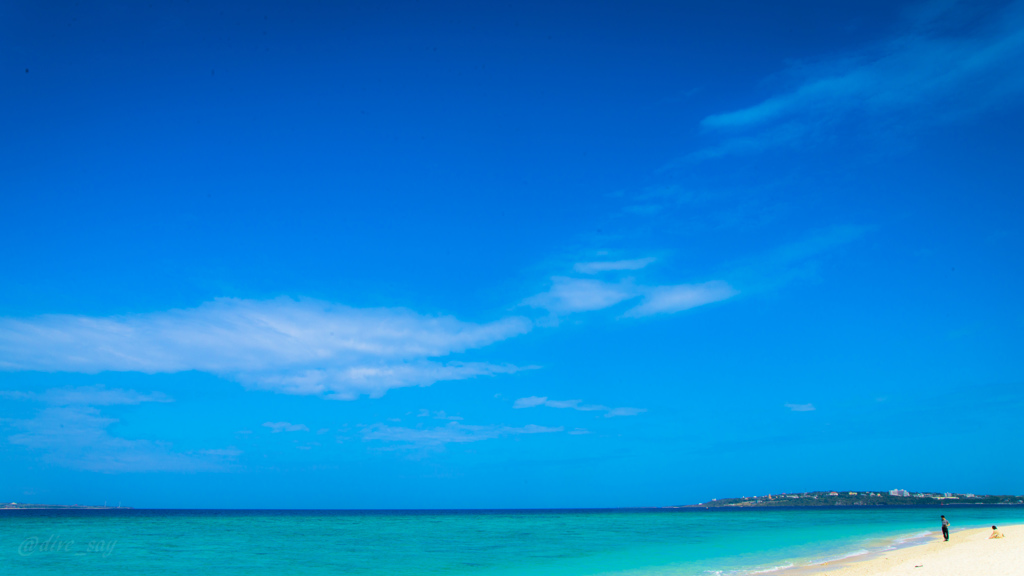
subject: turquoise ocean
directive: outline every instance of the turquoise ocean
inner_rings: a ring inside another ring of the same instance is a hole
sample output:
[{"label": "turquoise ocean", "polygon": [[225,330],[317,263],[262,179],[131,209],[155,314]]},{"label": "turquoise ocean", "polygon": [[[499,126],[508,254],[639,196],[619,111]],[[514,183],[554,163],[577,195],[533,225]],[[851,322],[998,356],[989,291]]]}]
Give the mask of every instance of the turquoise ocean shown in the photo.
[{"label": "turquoise ocean", "polygon": [[21,575],[160,574],[199,576],[216,575],[460,575],[503,576],[526,575],[577,576],[604,574],[698,576],[765,573],[789,566],[802,566],[854,556],[919,541],[938,530],[940,513],[947,515],[955,529],[1024,522],[1024,508],[1004,506],[934,507],[930,508],[830,508],[707,510],[682,509],[495,511],[209,511],[133,510],[60,511],[0,510],[0,573]]}]

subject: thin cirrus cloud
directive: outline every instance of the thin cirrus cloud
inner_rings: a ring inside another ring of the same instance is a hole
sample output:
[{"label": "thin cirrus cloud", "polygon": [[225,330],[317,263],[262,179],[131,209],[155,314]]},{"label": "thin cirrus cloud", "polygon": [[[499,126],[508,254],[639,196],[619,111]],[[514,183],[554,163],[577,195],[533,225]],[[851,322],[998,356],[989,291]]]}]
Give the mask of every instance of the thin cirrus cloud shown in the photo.
[{"label": "thin cirrus cloud", "polygon": [[756,151],[799,142],[832,123],[851,118],[877,118],[900,113],[901,126],[949,121],[1010,99],[1024,91],[1024,78],[1019,73],[1019,63],[1024,60],[1024,2],[1016,1],[991,15],[981,14],[964,2],[951,2],[898,37],[858,54],[844,56],[817,66],[790,90],[743,109],[707,116],[701,123],[702,127],[726,138],[719,145],[697,152],[696,157],[712,157]]},{"label": "thin cirrus cloud", "polygon": [[7,439],[12,444],[42,453],[42,459],[49,463],[74,469],[106,473],[139,472],[190,472],[224,470],[229,468],[233,459],[242,453],[233,447],[189,452],[176,451],[169,443],[140,439],[130,439],[112,435],[107,429],[120,420],[104,416],[96,406],[133,405],[149,402],[172,402],[170,398],[160,393],[141,394],[133,390],[110,389],[100,386],[85,386],[76,388],[51,389],[39,394],[5,391],[1,395],[7,398],[44,403],[48,405],[29,419],[7,419],[2,421],[16,432]]},{"label": "thin cirrus cloud", "polygon": [[451,443],[469,443],[511,436],[564,432],[564,427],[546,427],[532,424],[520,427],[468,425],[453,421],[446,425],[430,428],[413,428],[392,426],[380,423],[369,426],[362,430],[363,440],[396,443],[399,447],[410,448],[436,448]]},{"label": "thin cirrus cloud", "polygon": [[266,422],[262,424],[262,426],[270,429],[273,433],[288,432],[307,432],[310,430],[307,426],[300,424],[294,424],[282,421],[283,422]]},{"label": "thin cirrus cloud", "polygon": [[583,404],[581,400],[552,400],[546,397],[531,396],[517,399],[513,405],[513,409],[519,409],[536,407],[541,406],[560,409],[570,409],[587,412],[591,411],[604,412],[604,417],[608,418],[620,416],[635,416],[648,410],[641,408],[626,407],[612,408],[602,405]]},{"label": "thin cirrus cloud", "polygon": [[549,290],[526,299],[522,302],[528,306],[545,309],[555,314],[566,314],[599,310],[613,306],[638,295],[636,287],[626,281],[614,283],[593,279],[585,279],[557,276],[552,278],[552,285]]},{"label": "thin cirrus cloud", "polygon": [[24,319],[0,318],[0,370],[29,370],[95,373],[103,371],[136,371],[146,373],[170,373],[193,370],[221,375],[252,387],[292,394],[319,395],[339,399],[353,399],[363,394],[378,398],[391,388],[429,385],[435,382],[517,372],[520,367],[479,362],[439,362],[438,358],[481,347],[528,332],[533,324],[523,317],[512,317],[485,324],[464,322],[450,316],[429,316],[398,308],[360,309],[318,301],[285,298],[263,301],[224,298],[189,309],[109,317],[47,315]]},{"label": "thin cirrus cloud", "polygon": [[582,262],[574,264],[574,270],[579,273],[586,274],[597,274],[602,272],[615,271],[629,271],[641,269],[654,262],[656,258],[650,257],[644,258],[627,260],[605,261]]},{"label": "thin cirrus cloud", "polygon": [[456,421],[463,420],[463,417],[455,415],[449,415],[443,410],[432,412],[426,409],[421,409],[417,416],[418,417],[431,417],[435,419]]},{"label": "thin cirrus cloud", "polygon": [[12,399],[36,401],[58,406],[75,405],[105,406],[116,405],[135,405],[148,402],[160,402],[165,403],[173,401],[170,397],[160,392],[155,391],[148,394],[143,394],[133,390],[117,389],[108,389],[102,385],[71,387],[49,389],[41,393],[18,391],[0,391],[0,396]]},{"label": "thin cirrus cloud", "polygon": [[656,286],[643,289],[643,301],[637,306],[625,312],[624,316],[635,317],[648,316],[658,314],[669,314],[728,299],[736,295],[738,291],[724,281],[712,281],[699,284],[687,284],[668,286]]},{"label": "thin cirrus cloud", "polygon": [[822,262],[836,252],[861,239],[871,231],[873,227],[852,225],[839,225],[815,231],[801,239],[781,246],[753,260],[742,262],[733,271],[733,276],[741,280],[747,293],[754,293],[778,288],[796,280],[816,277],[818,268]]},{"label": "thin cirrus cloud", "polygon": [[[733,298],[740,293],[731,283],[721,280],[714,280],[698,283],[648,285],[636,283],[633,278],[620,279],[616,281],[565,276],[553,276],[549,289],[522,301],[523,305],[547,310],[555,318],[569,314],[606,309],[627,302],[633,304],[621,314],[625,319],[675,313]],[[747,290],[757,291],[780,286],[795,278],[812,274],[815,262],[826,254],[860,238],[869,231],[870,227],[851,225],[837,225],[814,232],[802,239],[779,247],[750,261],[742,262],[729,273],[730,278],[741,282]],[[652,258],[616,262],[654,262]]]},{"label": "thin cirrus cloud", "polygon": [[593,279],[585,279],[557,276],[552,278],[552,285],[549,290],[524,300],[523,304],[537,308],[543,308],[556,315],[599,310],[611,307],[626,301],[640,299],[639,303],[625,312],[624,317],[640,317],[658,314],[669,314],[728,299],[738,294],[737,290],[724,281],[713,281],[697,284],[650,286],[636,285],[627,280],[614,283]]},{"label": "thin cirrus cloud", "polygon": [[804,412],[815,411],[816,409],[814,405],[810,403],[804,404],[796,404],[788,403],[783,405],[790,410],[796,412]]}]

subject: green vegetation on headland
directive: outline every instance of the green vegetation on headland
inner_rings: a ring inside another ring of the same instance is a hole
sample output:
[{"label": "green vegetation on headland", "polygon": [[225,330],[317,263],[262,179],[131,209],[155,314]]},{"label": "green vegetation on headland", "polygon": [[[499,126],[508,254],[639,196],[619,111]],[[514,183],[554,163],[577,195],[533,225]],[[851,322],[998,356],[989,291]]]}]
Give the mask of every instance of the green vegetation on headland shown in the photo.
[{"label": "green vegetation on headland", "polygon": [[671,506],[676,508],[745,507],[841,506],[936,506],[989,504],[1016,505],[1024,504],[1024,496],[1002,495],[985,495],[925,492],[921,493],[913,493],[903,490],[890,491],[833,491],[809,492],[794,494],[771,494],[763,496],[747,496],[736,498],[723,498],[697,504]]},{"label": "green vegetation on headland", "polygon": [[71,509],[77,510],[81,509],[98,510],[121,509],[129,509],[131,507],[117,506],[79,505],[62,505],[40,504],[18,503],[10,502],[12,503],[0,503],[0,510],[9,509],[60,509],[64,510]]}]

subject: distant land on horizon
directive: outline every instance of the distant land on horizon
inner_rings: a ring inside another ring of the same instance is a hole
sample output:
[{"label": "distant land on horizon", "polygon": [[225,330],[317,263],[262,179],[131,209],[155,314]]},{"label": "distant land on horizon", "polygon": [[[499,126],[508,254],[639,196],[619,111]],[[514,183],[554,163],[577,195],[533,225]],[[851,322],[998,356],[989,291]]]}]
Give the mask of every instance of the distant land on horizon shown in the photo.
[{"label": "distant land on horizon", "polygon": [[669,508],[754,507],[812,506],[917,506],[995,504],[1005,505],[1024,504],[1024,496],[1006,495],[978,495],[970,493],[961,493],[911,492],[904,490],[893,490],[889,491],[828,491],[770,494],[762,496],[749,496],[713,499],[708,502],[673,506]]},{"label": "distant land on horizon", "polygon": [[[1024,505],[1024,495],[979,495],[968,493],[911,492],[904,490],[886,491],[821,491],[797,493],[785,493],[712,499],[708,502],[674,505],[662,507],[667,509],[682,508],[776,507],[877,506],[919,506],[923,507],[977,505]],[[94,510],[135,509],[129,506],[42,504],[9,502],[0,504],[0,510]]]},{"label": "distant land on horizon", "polygon": [[71,505],[51,504],[43,504],[21,503],[11,502],[9,503],[0,503],[0,510],[9,509],[88,509],[92,510],[99,509],[103,510],[114,509],[132,509],[131,507],[123,506],[117,506],[81,505],[75,504]]}]

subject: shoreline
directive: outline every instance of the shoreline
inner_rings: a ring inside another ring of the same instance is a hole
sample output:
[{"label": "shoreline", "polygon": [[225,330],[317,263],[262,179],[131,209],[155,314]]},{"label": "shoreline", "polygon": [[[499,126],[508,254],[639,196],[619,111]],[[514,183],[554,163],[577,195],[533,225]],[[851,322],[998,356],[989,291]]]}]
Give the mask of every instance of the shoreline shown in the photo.
[{"label": "shoreline", "polygon": [[780,576],[901,576],[905,575],[924,576],[958,576],[1008,574],[1024,565],[1024,548],[1020,544],[1024,539],[1024,524],[1007,524],[999,527],[1005,538],[988,540],[992,528],[971,528],[951,531],[949,543],[943,540],[939,531],[929,531],[928,535],[898,537],[882,548],[869,548],[864,553],[815,564],[787,567],[773,572]]}]

